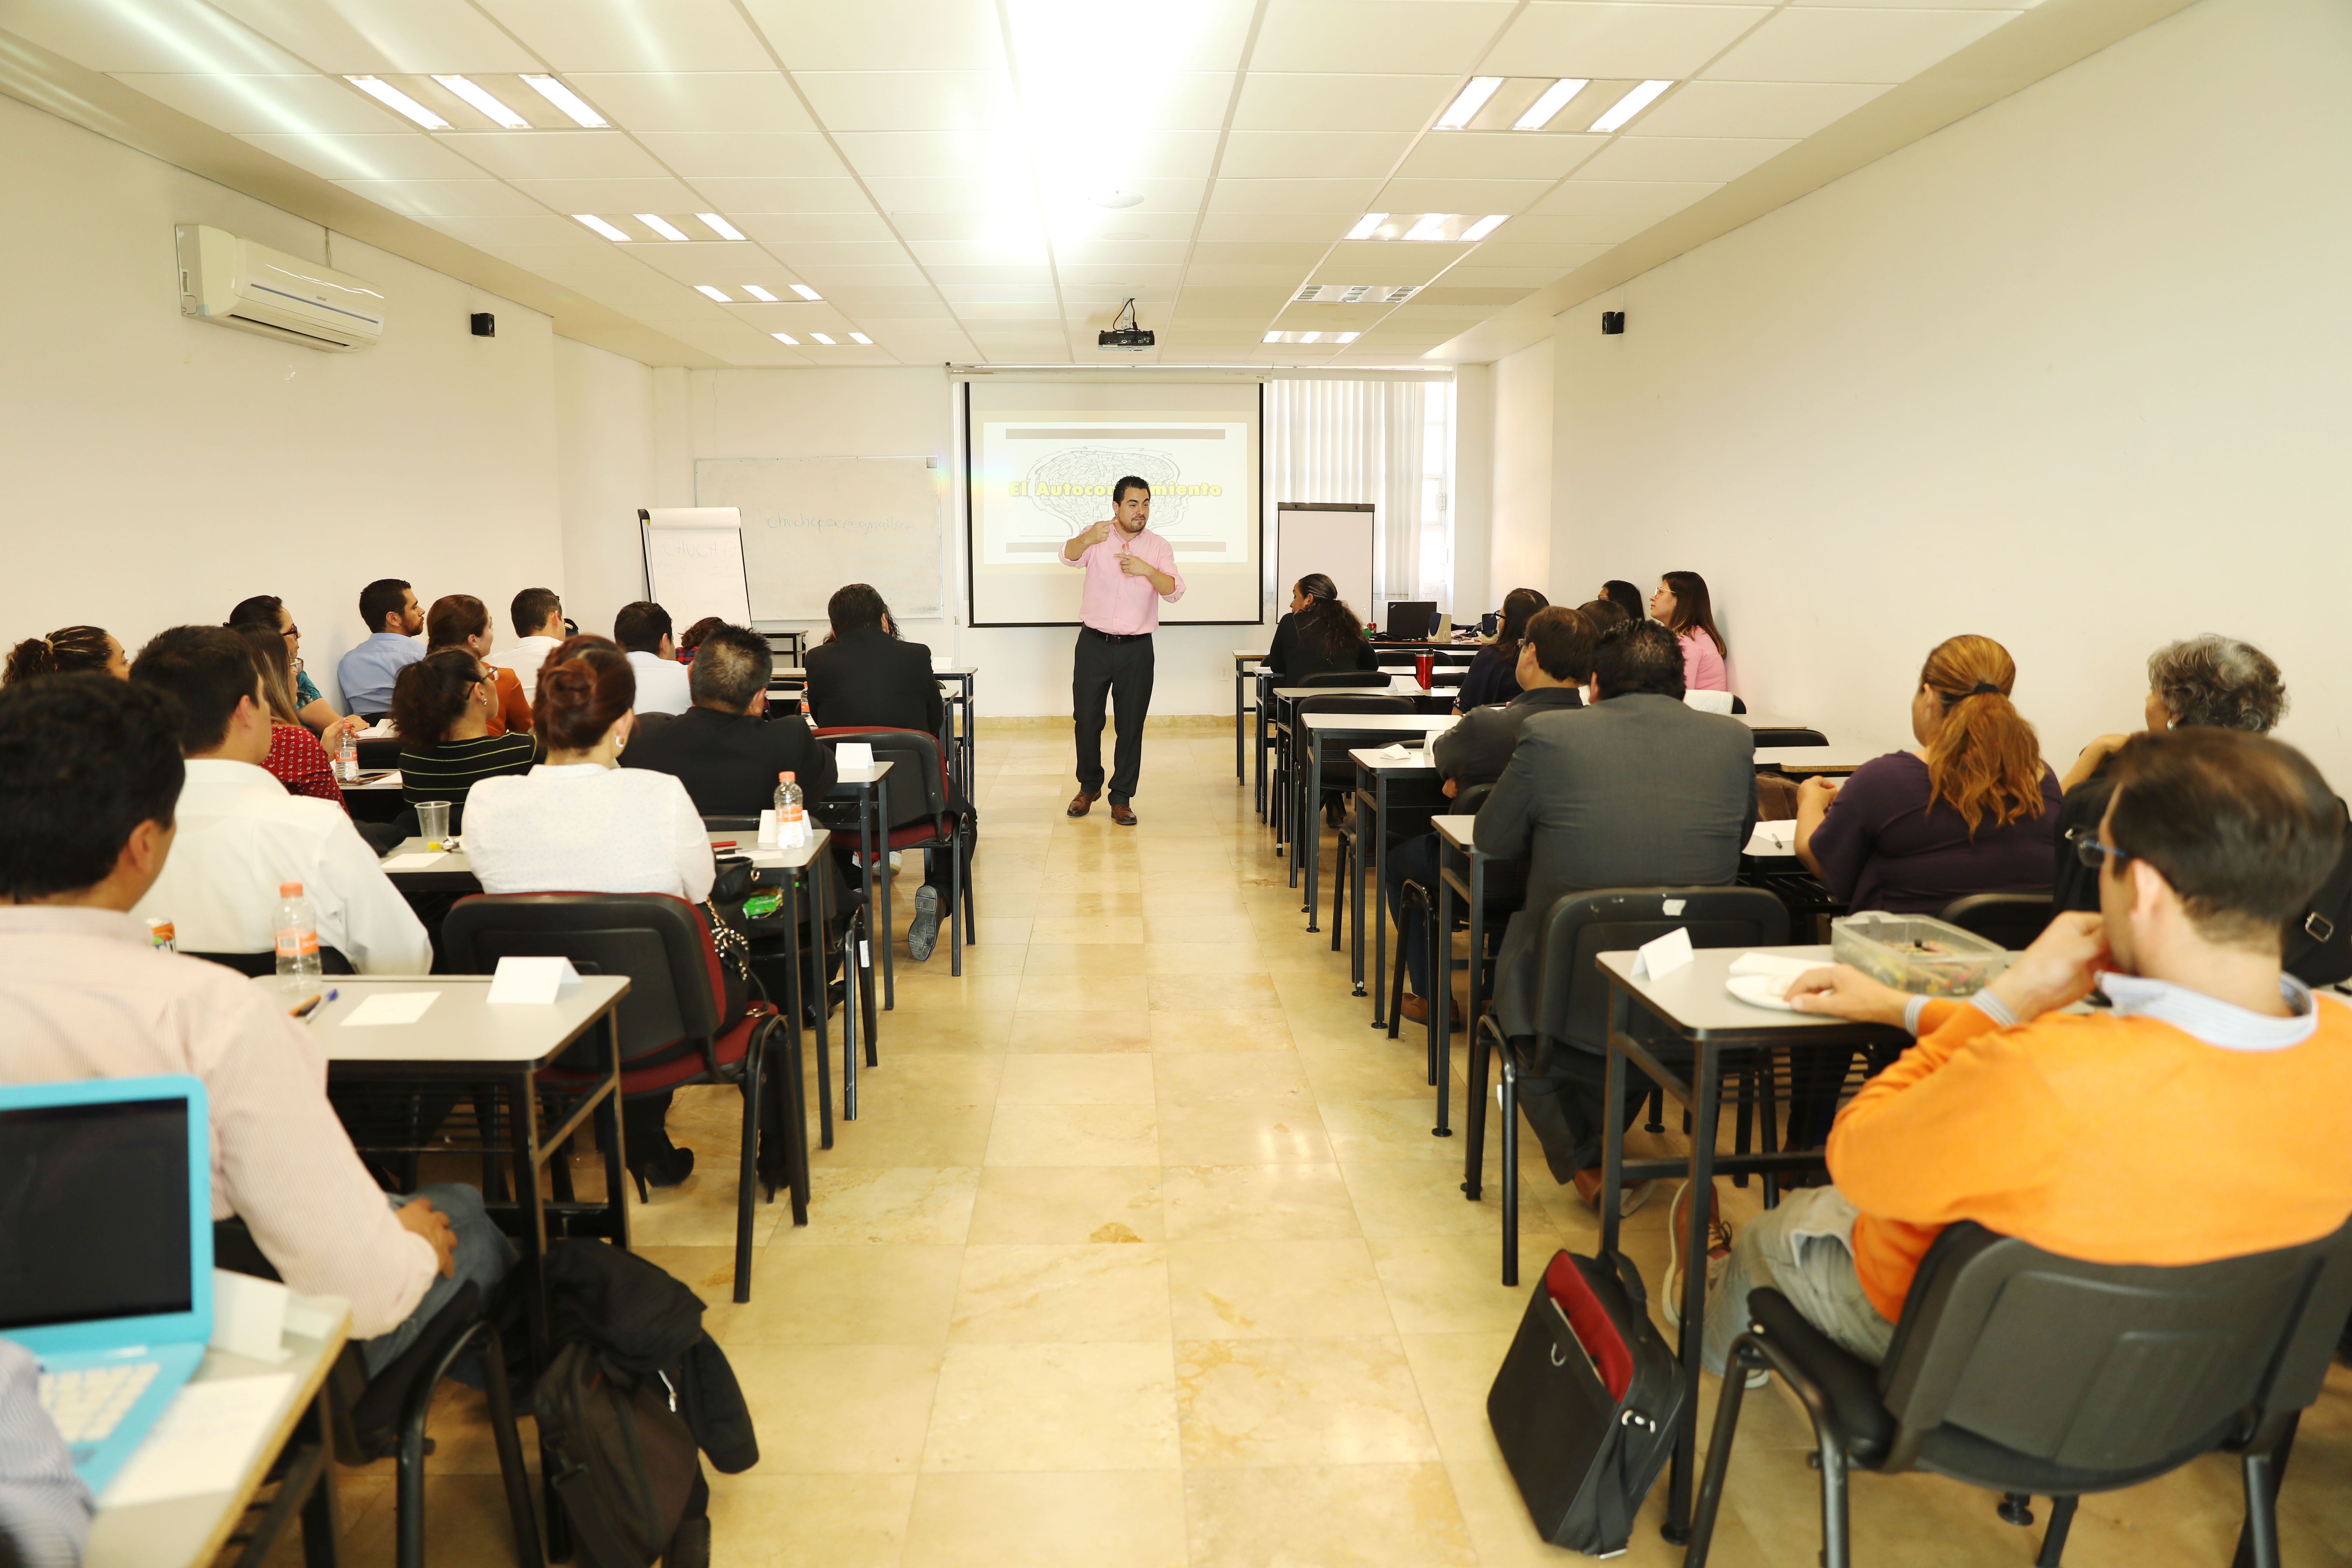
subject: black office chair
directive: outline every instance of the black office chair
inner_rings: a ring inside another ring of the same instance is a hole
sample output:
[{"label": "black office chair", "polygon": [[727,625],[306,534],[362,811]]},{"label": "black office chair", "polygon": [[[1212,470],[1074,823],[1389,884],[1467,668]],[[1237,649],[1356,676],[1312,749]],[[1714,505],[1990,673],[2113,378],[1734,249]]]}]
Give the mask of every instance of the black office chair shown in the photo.
[{"label": "black office chair", "polygon": [[2180,1268],[2095,1264],[2063,1258],[1967,1222],[1948,1226],[1920,1262],[1884,1365],[1875,1367],[1835,1345],[1772,1289],[1750,1292],[1748,1331],[1734,1342],[1696,1506],[1686,1563],[1705,1564],[1749,1370],[1766,1367],[1785,1376],[1813,1420],[1821,1474],[1823,1568],[1847,1568],[1851,1559],[1846,1493],[1850,1467],[1888,1475],[1923,1469],[2010,1495],[2001,1515],[2024,1524],[2029,1494],[2051,1495],[2054,1505],[2037,1564],[2057,1568],[2079,1495],[2136,1486],[2214,1450],[2241,1455],[2252,1563],[2277,1568],[2274,1458],[2300,1412],[2316,1399],[2352,1299],[2352,1225],[2305,1245]]},{"label": "black office chair", "polygon": [[[219,952],[185,951],[183,955],[198,958],[230,969],[247,977],[265,977],[276,973],[276,953],[273,950],[256,952]],[[348,976],[357,973],[346,956],[339,948],[322,943],[320,949],[322,973],[329,975]]]},{"label": "black office chair", "polygon": [[1780,728],[1768,727],[1752,730],[1753,742],[1756,749],[1802,747],[1826,747],[1829,743],[1827,737],[1821,731],[1808,728]]},{"label": "black office chair", "polygon": [[[858,901],[846,905],[836,904],[836,926],[821,934],[829,976],[835,965],[856,961],[857,1008],[850,1036],[863,1032],[865,1058],[867,1066],[877,1066],[879,987],[875,984],[872,943],[865,941],[877,914]],[[751,965],[770,998],[805,988],[805,977],[784,970],[778,963],[784,956],[780,938],[765,934],[773,929],[773,921],[748,920],[744,924],[751,942]],[[760,817],[747,815],[703,814],[702,818],[708,832],[737,832],[753,842],[760,828]],[[832,1148],[829,1067],[821,1053],[818,1063],[824,1148]],[[835,832],[836,841],[856,839],[857,828],[854,821],[840,828],[820,816],[819,820]],[[784,911],[797,920],[797,911]]]},{"label": "black office chair", "polygon": [[821,741],[862,740],[871,745],[877,762],[895,762],[891,774],[894,823],[886,826],[887,850],[951,851],[951,975],[961,977],[963,945],[976,942],[976,921],[971,879],[965,875],[970,851],[965,822],[955,804],[938,737],[920,731],[877,727],[835,727],[813,731]]},{"label": "black office chair", "polygon": [[[1788,913],[1779,900],[1765,890],[1733,885],[1606,889],[1564,894],[1546,910],[1536,951],[1530,1010],[1538,1031],[1530,1039],[1507,1042],[1500,1030],[1504,1003],[1475,1022],[1470,1047],[1465,1192],[1475,1202],[1480,1195],[1486,1099],[1486,1057],[1492,1049],[1501,1061],[1502,1283],[1517,1284],[1517,1079],[1546,1076],[1556,1052],[1579,1051],[1596,1057],[1606,1055],[1611,989],[1595,963],[1600,952],[1633,949],[1677,929],[1686,930],[1695,949],[1783,945],[1788,940]],[[1775,1134],[1769,1114],[1765,1125],[1766,1149],[1770,1151]]]},{"label": "black office chair", "polygon": [[1949,902],[1939,912],[1937,918],[2011,950],[2021,950],[2041,935],[2054,918],[2051,896],[2046,893],[1990,893],[1968,896]]},{"label": "black office chair", "polygon": [[[1390,682],[1390,676],[1377,670],[1328,671],[1286,680],[1283,684],[1301,688],[1386,689]],[[1412,667],[1408,658],[1407,667]]]},{"label": "black office chair", "polygon": [[[1507,863],[1489,868],[1483,925],[1488,952],[1472,957],[1458,967],[1482,963],[1486,966],[1480,989],[1492,997],[1492,963],[1508,917],[1525,903],[1525,865]],[[1448,984],[1454,964],[1450,956],[1452,931],[1441,934],[1434,930],[1434,889],[1409,878],[1401,884],[1399,915],[1408,903],[1421,910],[1429,945],[1433,982]],[[1388,1034],[1391,1038],[1400,1037],[1400,1008],[1407,972],[1401,929],[1391,967]],[[1466,787],[1445,807],[1445,815],[1475,816],[1496,786],[1489,783]],[[1430,1083],[1434,1086],[1443,1055],[1434,1035],[1434,1013],[1426,1026],[1430,1033]],[[1454,930],[1467,928],[1467,907],[1455,912]]]},{"label": "black office chair", "polygon": [[[651,1096],[698,1082],[737,1086],[742,1098],[734,1294],[737,1302],[750,1300],[751,1237],[762,1093],[772,1096],[785,1143],[781,1163],[791,1189],[794,1224],[805,1225],[808,1191],[805,1102],[799,1036],[767,1001],[751,1001],[741,1020],[721,1031],[719,1008],[724,991],[719,958],[700,914],[684,900],[664,894],[556,894],[478,895],[457,902],[444,927],[445,953],[456,973],[492,973],[503,956],[566,956],[582,973],[626,974],[631,985],[616,1007],[623,1099]],[[585,1090],[602,1079],[602,1040],[593,1034],[537,1076],[540,1090],[560,1094]],[[765,1058],[781,1042],[786,1058],[780,1071],[770,1071]]]},{"label": "black office chair", "polygon": [[[1319,831],[1313,826],[1314,816],[1341,796],[1342,790],[1327,786],[1320,801],[1310,804],[1297,798],[1307,773],[1307,757],[1300,752],[1308,733],[1302,718],[1311,713],[1360,713],[1410,714],[1415,710],[1411,698],[1390,695],[1320,695],[1296,700],[1292,705],[1293,723],[1297,726],[1282,782],[1284,801],[1297,801],[1292,811],[1292,841],[1312,855],[1319,843]],[[1360,742],[1323,742],[1320,758],[1327,771],[1337,763],[1344,779],[1347,750]],[[1294,854],[1291,878],[1295,884],[1301,861]],[[1315,930],[1312,910],[1308,929]],[[1286,770],[1297,769],[1295,777]]]}]

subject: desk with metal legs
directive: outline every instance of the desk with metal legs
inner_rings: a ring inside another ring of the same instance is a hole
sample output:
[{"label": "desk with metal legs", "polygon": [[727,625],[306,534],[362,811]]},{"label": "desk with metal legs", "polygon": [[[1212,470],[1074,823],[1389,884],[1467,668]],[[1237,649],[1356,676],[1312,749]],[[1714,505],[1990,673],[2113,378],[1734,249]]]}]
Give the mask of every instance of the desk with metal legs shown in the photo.
[{"label": "desk with metal legs", "polygon": [[1351,800],[1356,821],[1357,845],[1348,891],[1354,925],[1350,953],[1352,994],[1365,994],[1366,878],[1371,879],[1373,961],[1370,971],[1374,1028],[1383,1026],[1389,910],[1386,900],[1385,863],[1390,837],[1389,816],[1391,808],[1443,808],[1445,803],[1440,773],[1429,761],[1426,742],[1403,762],[1383,758],[1384,748],[1355,748],[1348,753],[1355,773]]}]

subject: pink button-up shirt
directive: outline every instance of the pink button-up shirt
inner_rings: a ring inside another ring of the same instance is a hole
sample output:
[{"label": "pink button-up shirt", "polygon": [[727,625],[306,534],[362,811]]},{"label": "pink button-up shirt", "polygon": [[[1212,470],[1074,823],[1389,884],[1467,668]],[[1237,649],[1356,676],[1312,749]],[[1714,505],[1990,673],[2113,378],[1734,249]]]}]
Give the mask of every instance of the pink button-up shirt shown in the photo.
[{"label": "pink button-up shirt", "polygon": [[[1084,551],[1075,562],[1057,553],[1064,564],[1085,571],[1080,616],[1086,626],[1111,635],[1134,635],[1157,630],[1160,599],[1172,603],[1181,599],[1186,588],[1170,542],[1148,528],[1129,540],[1114,526],[1108,537]],[[1120,555],[1131,553],[1174,581],[1172,592],[1160,595],[1148,577],[1125,574],[1118,563]]]}]

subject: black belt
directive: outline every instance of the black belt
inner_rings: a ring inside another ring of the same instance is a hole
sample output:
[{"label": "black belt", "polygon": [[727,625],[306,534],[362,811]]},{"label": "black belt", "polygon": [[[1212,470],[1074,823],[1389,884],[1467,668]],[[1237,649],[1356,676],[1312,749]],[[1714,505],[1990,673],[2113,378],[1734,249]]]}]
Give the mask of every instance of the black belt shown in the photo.
[{"label": "black belt", "polygon": [[1090,626],[1082,626],[1082,633],[1113,644],[1119,644],[1148,640],[1153,636],[1150,632],[1137,634],[1113,634],[1102,631]]}]

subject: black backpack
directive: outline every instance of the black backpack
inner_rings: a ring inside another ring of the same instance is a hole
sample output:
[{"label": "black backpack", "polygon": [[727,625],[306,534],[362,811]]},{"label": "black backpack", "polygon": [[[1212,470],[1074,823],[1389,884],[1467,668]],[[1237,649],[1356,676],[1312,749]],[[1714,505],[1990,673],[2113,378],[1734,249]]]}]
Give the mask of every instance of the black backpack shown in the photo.
[{"label": "black backpack", "polygon": [[1600,1260],[1556,1252],[1534,1292],[1487,1400],[1490,1425],[1537,1529],[1550,1543],[1600,1557],[1625,1550],[1634,1516],[1671,1451],[1674,1431],[1689,1396],[1689,1376],[1648,1317],[1645,1289],[1633,1264],[1620,1254]]},{"label": "black backpack", "polygon": [[678,1409],[677,1391],[665,1373],[635,1374],[620,1369],[589,1343],[574,1342],[562,1347],[537,1386],[535,1410],[554,1489],[577,1536],[583,1568],[646,1568],[666,1556],[675,1568],[709,1558],[707,1514],[694,1510],[695,1530],[682,1531],[692,1504],[708,1502],[695,1438]]}]

